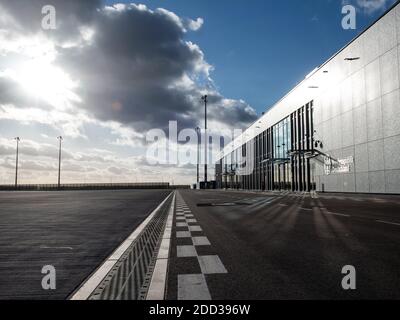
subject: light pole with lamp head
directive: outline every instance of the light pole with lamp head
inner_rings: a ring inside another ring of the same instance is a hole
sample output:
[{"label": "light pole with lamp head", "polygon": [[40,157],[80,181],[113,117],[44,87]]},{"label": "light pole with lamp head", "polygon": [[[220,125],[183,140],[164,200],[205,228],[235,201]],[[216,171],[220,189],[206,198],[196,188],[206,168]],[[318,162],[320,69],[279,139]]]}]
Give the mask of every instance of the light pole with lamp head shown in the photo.
[{"label": "light pole with lamp head", "polygon": [[205,188],[207,188],[207,182],[208,178],[207,173],[207,166],[208,162],[207,155],[208,139],[207,132],[207,107],[208,97],[209,96],[205,95],[200,98],[204,101],[205,111],[205,169],[204,176]]},{"label": "light pole with lamp head", "polygon": [[58,175],[58,189],[60,189],[61,183],[60,185],[61,180],[60,182],[61,172],[61,149],[63,137],[61,136],[57,137],[57,138],[59,141],[59,158]]},{"label": "light pole with lamp head", "polygon": [[199,184],[200,180],[199,170],[200,164],[200,154],[201,136],[201,131],[200,127],[196,127],[197,137],[198,138],[197,143],[197,184]]},{"label": "light pole with lamp head", "polygon": [[17,190],[18,184],[18,168],[19,152],[19,147],[20,137],[15,137],[17,138],[13,138],[15,139],[17,144],[16,147],[16,163],[15,180],[15,187]]}]

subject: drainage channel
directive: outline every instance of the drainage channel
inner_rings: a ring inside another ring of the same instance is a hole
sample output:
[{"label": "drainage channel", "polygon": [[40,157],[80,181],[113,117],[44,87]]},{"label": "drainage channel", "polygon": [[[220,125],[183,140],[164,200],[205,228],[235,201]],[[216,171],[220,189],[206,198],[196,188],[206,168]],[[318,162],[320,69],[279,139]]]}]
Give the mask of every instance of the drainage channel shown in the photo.
[{"label": "drainage channel", "polygon": [[[145,225],[138,235],[129,237],[134,239],[130,245],[125,248],[123,244],[115,253],[123,249],[124,251],[120,257],[113,262],[112,256],[103,265],[104,267],[111,259],[112,266],[93,291],[88,294],[84,299],[93,300],[145,300],[147,294],[163,236],[166,225],[170,207],[173,199],[174,199],[172,192],[167,199],[154,211],[149,221],[144,223]],[[82,298],[79,291],[71,298],[81,300]],[[91,278],[97,278],[95,273]]]}]

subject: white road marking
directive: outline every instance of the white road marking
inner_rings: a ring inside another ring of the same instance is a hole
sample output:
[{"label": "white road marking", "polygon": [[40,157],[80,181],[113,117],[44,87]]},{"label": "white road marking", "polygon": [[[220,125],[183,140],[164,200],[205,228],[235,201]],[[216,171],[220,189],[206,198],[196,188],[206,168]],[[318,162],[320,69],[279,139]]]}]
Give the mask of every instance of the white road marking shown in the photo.
[{"label": "white road marking", "polygon": [[197,253],[195,247],[191,245],[186,245],[188,246],[177,246],[177,256],[178,258],[191,257],[196,257],[197,255]]},{"label": "white road marking", "polygon": [[254,204],[250,205],[250,208],[258,208],[266,205],[270,203],[273,199],[267,198],[268,199],[260,200],[256,201]]},{"label": "white road marking", "polygon": [[331,212],[325,212],[326,214],[338,216],[347,217],[351,217],[351,215],[339,213]]},{"label": "white road marking", "polygon": [[166,299],[165,298],[166,280],[166,276],[168,265],[168,259],[159,259],[156,263],[154,270],[152,279],[151,284],[146,297],[146,300],[154,301],[158,301]]},{"label": "white road marking", "polygon": [[177,231],[176,233],[176,237],[179,238],[191,238],[191,233],[188,231]]},{"label": "white road marking", "polygon": [[211,300],[211,296],[206,282],[205,276],[202,274],[195,274],[193,275],[178,275],[178,300],[187,300],[191,301],[196,300]]},{"label": "white road marking", "polygon": [[56,247],[52,247],[43,245],[39,247],[41,248],[39,249],[50,249],[65,250],[73,250],[73,248],[71,247],[64,246],[64,247],[62,246],[58,247],[54,246]]},{"label": "white road marking", "polygon": [[189,226],[189,231],[192,232],[202,232],[202,228],[199,226]]},{"label": "white road marking", "polygon": [[[211,300],[211,296],[206,281],[205,274],[224,274],[228,273],[220,258],[216,255],[202,256],[198,256],[196,249],[199,246],[211,246],[211,244],[207,237],[203,236],[192,236],[192,232],[203,232],[202,228],[198,225],[188,225],[189,232],[184,232],[180,231],[176,233],[177,238],[191,238],[194,246],[183,245],[185,246],[177,246],[177,258],[188,257],[197,257],[201,270],[202,274],[192,274],[178,275],[178,300]],[[187,214],[185,211],[186,224],[197,223],[197,221],[190,211]],[[183,201],[179,194],[179,201]],[[270,202],[269,201],[263,201],[264,204]]]},{"label": "white road marking", "polygon": [[157,259],[168,259],[169,255],[170,243],[170,239],[163,239],[161,243]]},{"label": "white road marking", "polygon": [[177,224],[176,222],[176,227],[180,228],[181,227],[187,227],[188,226],[186,222],[178,222]]},{"label": "white road marking", "polygon": [[164,300],[165,296],[166,288],[167,274],[168,266],[168,262],[171,240],[172,224],[175,207],[175,202],[176,194],[174,193],[171,206],[170,208],[166,226],[161,246],[153,273],[148,292],[145,300]]},{"label": "white road marking", "polygon": [[172,227],[167,227],[165,230],[164,234],[163,239],[171,239]]},{"label": "white road marking", "polygon": [[133,243],[142,232],[149,223],[160,209],[170,197],[172,194],[171,192],[165,199],[142,223],[128,238],[128,239],[121,244],[101,266],[86,280],[72,296],[70,299],[73,300],[87,300],[93,292],[98,286],[115,265],[129,246]]},{"label": "white road marking", "polygon": [[319,197],[317,192],[316,191],[312,191],[311,194],[311,198],[316,199],[320,198]]},{"label": "white road marking", "polygon": [[384,224],[399,226],[400,226],[400,223],[388,222],[389,221],[376,220],[376,222]]},{"label": "white road marking", "polygon": [[227,271],[222,262],[218,256],[214,255],[215,256],[198,256],[198,258],[202,274],[223,274],[227,273]]},{"label": "white road marking", "polygon": [[211,245],[211,244],[207,237],[193,237],[192,239],[194,247],[195,246],[207,246]]}]

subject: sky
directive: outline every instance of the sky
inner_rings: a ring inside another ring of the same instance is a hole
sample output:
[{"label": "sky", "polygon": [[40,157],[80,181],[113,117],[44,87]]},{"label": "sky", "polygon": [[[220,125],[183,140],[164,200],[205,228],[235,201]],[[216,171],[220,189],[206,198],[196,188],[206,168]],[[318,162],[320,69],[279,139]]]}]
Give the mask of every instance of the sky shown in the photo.
[{"label": "sky", "polygon": [[[168,182],[176,184],[193,184],[196,174],[196,144],[187,128],[204,127],[204,112],[200,96],[208,94],[209,132],[215,135],[233,136],[233,130],[245,129],[311,71],[326,60],[374,21],[396,1],[392,0],[291,0],[282,1],[249,0],[144,0],[137,2],[90,0],[0,0],[0,184],[13,184],[15,165],[15,137],[20,136],[19,183],[53,183],[57,181],[58,142],[56,136],[63,136],[62,183],[91,182]],[[357,7],[357,29],[343,30],[341,9],[347,3]],[[44,29],[42,8],[46,5],[53,5],[56,15],[55,29]],[[175,141],[172,133],[169,121],[176,121],[177,131],[181,136]],[[221,147],[216,143],[212,148],[216,151]]]}]

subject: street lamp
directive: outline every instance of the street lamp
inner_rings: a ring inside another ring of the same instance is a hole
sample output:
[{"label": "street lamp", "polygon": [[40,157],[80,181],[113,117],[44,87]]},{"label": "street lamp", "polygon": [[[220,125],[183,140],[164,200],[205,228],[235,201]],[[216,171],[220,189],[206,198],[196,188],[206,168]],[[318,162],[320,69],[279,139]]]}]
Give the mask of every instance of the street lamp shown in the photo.
[{"label": "street lamp", "polygon": [[58,187],[60,190],[60,181],[61,165],[61,149],[63,137],[61,136],[57,137],[57,138],[59,141],[59,158],[58,175]]},{"label": "street lamp", "polygon": [[17,144],[16,149],[16,164],[15,181],[15,187],[17,190],[18,184],[18,163],[19,151],[19,147],[20,137],[15,137],[17,138],[13,138],[15,139]]},{"label": "street lamp", "polygon": [[197,183],[201,182],[200,181],[199,169],[200,163],[200,154],[201,136],[201,129],[200,127],[196,127],[196,129],[195,129],[197,133],[198,140],[197,147]]},{"label": "street lamp", "polygon": [[204,174],[205,178],[205,183],[207,186],[207,179],[208,181],[207,172],[207,163],[208,165],[207,152],[208,138],[207,133],[207,107],[208,97],[209,96],[205,95],[200,98],[204,101],[205,109],[205,170]]}]

